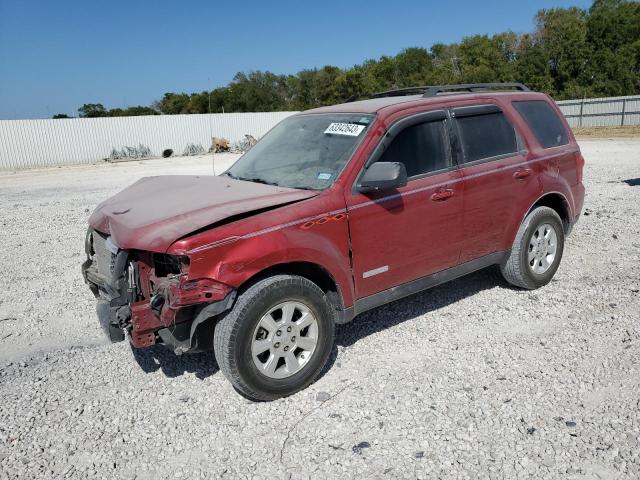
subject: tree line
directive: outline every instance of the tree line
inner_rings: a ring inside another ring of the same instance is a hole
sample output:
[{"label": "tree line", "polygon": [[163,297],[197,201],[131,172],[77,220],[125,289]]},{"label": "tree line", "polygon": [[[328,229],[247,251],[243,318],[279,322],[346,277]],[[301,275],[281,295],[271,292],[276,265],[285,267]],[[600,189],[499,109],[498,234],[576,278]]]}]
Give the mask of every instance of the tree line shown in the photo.
[{"label": "tree line", "polygon": [[535,90],[547,93],[558,100],[640,94],[640,2],[627,0],[595,0],[588,10],[573,7],[540,10],[535,17],[536,27],[533,32],[518,34],[509,31],[492,35],[474,35],[463,38],[459,43],[434,45],[429,49],[418,47],[408,48],[393,56],[384,56],[344,69],[333,66],[303,70],[293,75],[281,75],[266,71],[239,72],[227,86],[197,93],[167,93],[151,105],[108,110],[100,104],[84,104],[78,111],[80,117],[164,114],[176,114],[302,110],[367,97],[376,92],[397,88],[426,85],[491,82],[522,82]]}]

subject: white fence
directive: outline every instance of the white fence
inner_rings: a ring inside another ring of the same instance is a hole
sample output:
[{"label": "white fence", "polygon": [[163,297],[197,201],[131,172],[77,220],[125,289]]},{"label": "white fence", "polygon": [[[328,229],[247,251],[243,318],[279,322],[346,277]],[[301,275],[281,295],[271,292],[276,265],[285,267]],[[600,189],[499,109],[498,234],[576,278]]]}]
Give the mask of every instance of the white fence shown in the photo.
[{"label": "white fence", "polygon": [[[272,113],[245,113],[147,116],[85,119],[0,120],[0,170],[26,168],[95,162],[109,157],[113,149],[121,150],[125,147],[136,147],[143,146],[151,150],[151,154],[159,156],[166,149],[172,149],[176,155],[182,154],[189,144],[199,145],[208,151],[212,136],[226,138],[233,143],[243,139],[246,133],[259,138],[277,123],[295,112],[276,112]],[[572,127],[640,125],[640,96],[563,101],[557,102]]]},{"label": "white fence", "polygon": [[246,113],[175,115],[103,118],[46,119],[40,120],[0,120],[0,169],[15,169],[95,162],[109,157],[113,149],[121,150],[125,147],[137,147],[141,145],[150,149],[152,154],[159,156],[166,149],[172,149],[176,155],[182,154],[188,144],[201,145],[206,151],[211,146],[211,136],[227,138],[232,143],[243,139],[246,133],[259,138],[281,120],[296,112],[275,112],[271,113]]},{"label": "white fence", "polygon": [[568,121],[571,127],[618,126],[640,125],[640,96],[629,96],[625,97],[615,97],[591,99],[563,101],[557,102]]}]

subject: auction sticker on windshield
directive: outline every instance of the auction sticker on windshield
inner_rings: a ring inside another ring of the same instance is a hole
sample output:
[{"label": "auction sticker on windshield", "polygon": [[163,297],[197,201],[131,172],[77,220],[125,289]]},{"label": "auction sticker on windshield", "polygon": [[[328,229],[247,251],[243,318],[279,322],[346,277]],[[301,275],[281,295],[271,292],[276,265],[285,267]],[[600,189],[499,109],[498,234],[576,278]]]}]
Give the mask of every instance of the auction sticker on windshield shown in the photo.
[{"label": "auction sticker on windshield", "polygon": [[365,129],[364,125],[353,124],[343,123],[331,123],[325,131],[324,134],[331,134],[351,136],[357,137]]}]

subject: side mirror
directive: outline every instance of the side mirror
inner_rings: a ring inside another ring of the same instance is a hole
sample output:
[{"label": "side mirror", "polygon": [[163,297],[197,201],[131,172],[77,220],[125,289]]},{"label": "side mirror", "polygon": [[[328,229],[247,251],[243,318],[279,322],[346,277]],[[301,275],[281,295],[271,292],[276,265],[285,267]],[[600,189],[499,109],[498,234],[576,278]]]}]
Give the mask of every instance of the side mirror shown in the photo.
[{"label": "side mirror", "polygon": [[382,190],[395,189],[407,185],[407,172],[404,164],[397,162],[377,162],[370,165],[366,170],[358,182],[357,187],[360,192],[365,192],[375,190]]}]

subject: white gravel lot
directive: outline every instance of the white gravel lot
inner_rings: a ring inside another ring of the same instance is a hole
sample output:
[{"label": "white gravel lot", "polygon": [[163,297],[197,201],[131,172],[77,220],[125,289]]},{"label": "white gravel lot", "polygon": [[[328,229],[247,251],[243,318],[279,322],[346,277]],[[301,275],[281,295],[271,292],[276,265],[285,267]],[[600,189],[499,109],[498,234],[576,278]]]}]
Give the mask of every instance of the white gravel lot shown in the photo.
[{"label": "white gravel lot", "polygon": [[[419,478],[503,478],[640,479],[640,188],[623,182],[640,177],[640,140],[592,140],[581,142],[586,159],[586,212],[568,240],[562,264],[552,284],[535,292],[513,290],[492,271],[484,271],[367,313],[337,330],[337,345],[328,370],[312,387],[292,397],[269,403],[251,403],[236,394],[218,370],[212,354],[176,356],[160,347],[133,353],[128,343],[106,344],[95,316],[93,297],[79,275],[87,217],[98,202],[143,176],[168,173],[211,174],[211,157],[145,161],[0,174],[0,403],[0,479],[17,478]],[[234,158],[216,156],[218,172]]]}]

